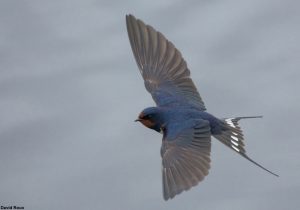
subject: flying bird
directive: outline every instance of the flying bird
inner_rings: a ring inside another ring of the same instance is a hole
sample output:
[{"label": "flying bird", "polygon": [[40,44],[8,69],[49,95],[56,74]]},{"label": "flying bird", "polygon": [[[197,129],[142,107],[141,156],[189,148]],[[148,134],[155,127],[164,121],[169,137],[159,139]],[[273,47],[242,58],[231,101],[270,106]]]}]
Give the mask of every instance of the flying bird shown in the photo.
[{"label": "flying bird", "polygon": [[267,169],[247,156],[245,148],[243,133],[238,123],[240,119],[259,118],[262,116],[239,117],[219,119],[206,111],[206,107],[193,82],[190,76],[190,72],[185,61],[177,48],[162,34],[149,25],[131,15],[126,15],[126,21],[128,34],[131,46],[137,65],[144,80],[144,84],[147,90],[151,95],[157,106],[144,109],[139,115],[137,120],[147,127],[163,134],[161,148],[162,166],[163,196],[165,200],[171,199],[178,194],[191,188],[196,185],[208,175],[210,166],[211,137],[214,137],[237,153],[272,175],[279,176]]}]

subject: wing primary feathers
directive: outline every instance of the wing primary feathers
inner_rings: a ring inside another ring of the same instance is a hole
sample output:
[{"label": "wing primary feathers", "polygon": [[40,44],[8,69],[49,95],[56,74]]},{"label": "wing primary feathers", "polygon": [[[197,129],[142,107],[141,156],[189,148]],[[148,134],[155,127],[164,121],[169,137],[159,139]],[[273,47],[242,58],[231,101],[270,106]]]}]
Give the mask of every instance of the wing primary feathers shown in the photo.
[{"label": "wing primary feathers", "polygon": [[187,122],[187,127],[181,130],[178,135],[172,135],[172,129],[167,126],[166,131],[171,130],[164,136],[161,151],[163,170],[163,185],[164,199],[172,198],[176,195],[198,184],[208,173],[210,166],[210,154],[211,144],[210,137],[211,135],[208,121],[202,120],[191,120]]},{"label": "wing primary feathers", "polygon": [[144,23],[140,20],[131,15],[126,15],[127,30],[132,50],[136,61],[145,83],[146,88],[158,106],[165,107],[174,105],[179,106],[189,107],[203,111],[206,109],[204,104],[193,82],[190,77],[190,72],[184,59],[179,51],[163,34],[157,31],[152,27]]}]

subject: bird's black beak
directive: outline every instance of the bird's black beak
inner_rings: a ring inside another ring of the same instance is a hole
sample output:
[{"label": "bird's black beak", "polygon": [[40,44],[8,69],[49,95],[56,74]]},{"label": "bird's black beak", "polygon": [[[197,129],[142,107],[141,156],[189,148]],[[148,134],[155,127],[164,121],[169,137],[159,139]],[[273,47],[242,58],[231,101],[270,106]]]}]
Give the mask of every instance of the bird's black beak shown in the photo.
[{"label": "bird's black beak", "polygon": [[137,119],[133,122],[137,122],[142,120],[141,119]]}]

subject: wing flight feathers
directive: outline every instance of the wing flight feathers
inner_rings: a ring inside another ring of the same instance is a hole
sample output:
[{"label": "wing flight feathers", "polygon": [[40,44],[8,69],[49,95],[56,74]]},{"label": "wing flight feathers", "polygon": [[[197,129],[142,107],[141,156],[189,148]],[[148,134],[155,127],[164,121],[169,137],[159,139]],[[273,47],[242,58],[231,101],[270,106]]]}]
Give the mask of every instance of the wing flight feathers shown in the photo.
[{"label": "wing flight feathers", "polygon": [[145,83],[145,87],[151,94],[154,100],[158,106],[172,106],[174,105],[191,106],[200,110],[205,110],[205,106],[193,82],[190,77],[190,72],[185,61],[182,57],[180,52],[176,49],[174,45],[164,37],[164,35],[156,31],[153,27],[146,25],[140,20],[131,15],[126,16],[127,29],[130,42],[134,56]]}]

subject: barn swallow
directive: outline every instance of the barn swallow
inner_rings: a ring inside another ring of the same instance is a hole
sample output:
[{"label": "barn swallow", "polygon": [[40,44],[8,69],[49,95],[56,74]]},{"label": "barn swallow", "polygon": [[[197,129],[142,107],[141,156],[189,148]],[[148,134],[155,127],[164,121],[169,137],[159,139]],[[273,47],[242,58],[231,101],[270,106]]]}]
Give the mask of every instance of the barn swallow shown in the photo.
[{"label": "barn swallow", "polygon": [[162,158],[162,166],[163,196],[165,200],[171,199],[178,194],[189,189],[197,184],[207,176],[210,168],[211,137],[214,137],[237,153],[264,170],[275,176],[277,175],[256,162],[246,155],[243,133],[238,123],[240,119],[253,118],[261,118],[261,116],[241,117],[219,119],[206,111],[205,105],[190,76],[190,72],[185,61],[177,48],[162,34],[149,25],[131,15],[126,15],[126,22],[129,39],[135,59],[141,74],[144,80],[144,84],[147,90],[151,95],[157,106],[144,109],[139,115],[137,120],[145,126],[163,134],[160,154]]}]

